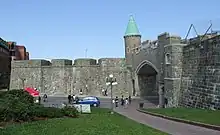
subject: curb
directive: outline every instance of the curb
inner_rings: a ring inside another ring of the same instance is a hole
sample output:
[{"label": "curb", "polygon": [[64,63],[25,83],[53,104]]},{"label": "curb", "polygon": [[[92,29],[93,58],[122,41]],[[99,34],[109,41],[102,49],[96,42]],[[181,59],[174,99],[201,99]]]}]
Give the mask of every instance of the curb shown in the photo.
[{"label": "curb", "polygon": [[159,114],[146,111],[144,110],[138,109],[136,110],[142,113],[144,113],[154,116],[159,117],[170,120],[183,123],[190,124],[196,126],[198,126],[206,128],[220,131],[220,126],[208,124],[197,122],[183,119],[171,117]]}]

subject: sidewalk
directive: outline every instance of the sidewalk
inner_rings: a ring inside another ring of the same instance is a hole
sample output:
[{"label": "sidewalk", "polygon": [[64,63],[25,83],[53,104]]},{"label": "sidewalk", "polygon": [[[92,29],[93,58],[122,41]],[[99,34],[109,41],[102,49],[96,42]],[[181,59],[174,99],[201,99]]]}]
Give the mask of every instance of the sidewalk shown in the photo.
[{"label": "sidewalk", "polygon": [[125,109],[123,108],[119,108],[115,109],[115,111],[129,118],[138,122],[146,125],[159,130],[165,132],[169,134],[176,135],[220,135],[220,131],[213,130],[200,127],[182,123],[176,122],[169,120],[153,116],[137,111],[135,107],[133,106],[128,107],[130,108]]}]

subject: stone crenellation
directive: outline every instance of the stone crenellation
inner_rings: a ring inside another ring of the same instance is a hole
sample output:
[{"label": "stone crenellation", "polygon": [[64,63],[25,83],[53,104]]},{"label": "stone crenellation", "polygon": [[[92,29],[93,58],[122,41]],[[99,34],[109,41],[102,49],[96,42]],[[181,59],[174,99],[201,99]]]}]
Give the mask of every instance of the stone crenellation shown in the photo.
[{"label": "stone crenellation", "polygon": [[128,95],[129,91],[128,89],[130,84],[129,75],[125,66],[125,58],[103,58],[98,60],[92,59],[88,59],[82,58],[84,59],[75,59],[73,63],[72,60],[62,59],[52,59],[51,62],[46,60],[32,60],[12,61],[11,74],[11,78],[10,89],[19,89],[23,87],[35,87],[39,89],[42,93],[46,93],[49,95],[59,95],[74,94],[78,94],[81,88],[85,95],[102,95],[101,90],[107,88],[106,84],[105,79],[109,74],[113,74],[117,79],[118,84],[114,88],[114,94],[119,96],[124,95]]}]

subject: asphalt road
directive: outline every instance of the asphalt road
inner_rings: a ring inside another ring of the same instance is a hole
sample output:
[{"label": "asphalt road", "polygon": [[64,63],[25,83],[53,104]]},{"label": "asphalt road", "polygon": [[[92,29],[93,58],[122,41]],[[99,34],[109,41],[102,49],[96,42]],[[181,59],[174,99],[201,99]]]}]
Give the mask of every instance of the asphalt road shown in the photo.
[{"label": "asphalt road", "polygon": [[[61,107],[61,104],[64,103],[68,103],[68,101],[67,97],[48,97],[48,98],[47,102],[43,102],[41,103],[45,105],[43,106],[49,107],[53,107],[51,106],[57,107]],[[100,98],[100,104],[101,102],[100,107],[104,108],[108,108],[112,106],[111,105],[110,99],[104,98]]]},{"label": "asphalt road", "polygon": [[[61,107],[62,103],[68,103],[68,101],[67,97],[48,97],[48,98],[47,102],[43,102],[43,100],[40,102],[46,107],[53,107],[51,106],[57,107]],[[111,99],[109,98],[105,98],[99,97],[100,101],[100,107],[103,108],[110,108],[111,106]],[[145,102],[144,107],[147,108],[152,108],[156,107],[156,105],[152,103],[151,103],[148,101],[143,101]],[[132,99],[132,104],[138,105],[138,104],[140,101],[140,99]]]}]

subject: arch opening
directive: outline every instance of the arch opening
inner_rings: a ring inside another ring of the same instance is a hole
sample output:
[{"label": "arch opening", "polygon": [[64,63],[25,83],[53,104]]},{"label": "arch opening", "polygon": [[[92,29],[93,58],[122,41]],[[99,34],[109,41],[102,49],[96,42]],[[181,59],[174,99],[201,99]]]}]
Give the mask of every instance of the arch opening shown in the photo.
[{"label": "arch opening", "polygon": [[138,77],[138,83],[140,92],[140,96],[141,98],[149,101],[155,104],[158,104],[159,102],[158,88],[157,79],[158,72],[156,68],[152,65],[146,62],[145,62],[141,64],[136,72]]}]

